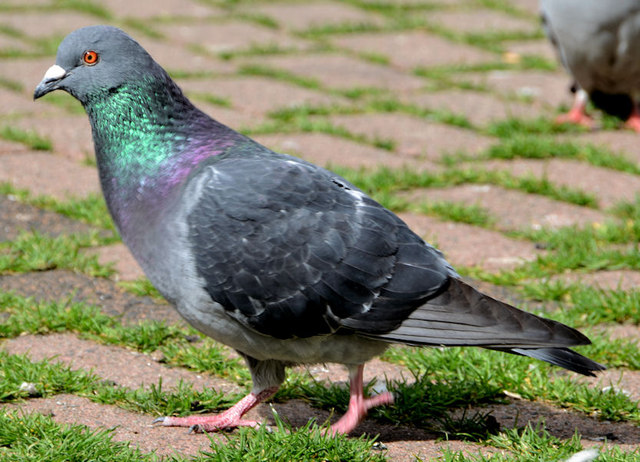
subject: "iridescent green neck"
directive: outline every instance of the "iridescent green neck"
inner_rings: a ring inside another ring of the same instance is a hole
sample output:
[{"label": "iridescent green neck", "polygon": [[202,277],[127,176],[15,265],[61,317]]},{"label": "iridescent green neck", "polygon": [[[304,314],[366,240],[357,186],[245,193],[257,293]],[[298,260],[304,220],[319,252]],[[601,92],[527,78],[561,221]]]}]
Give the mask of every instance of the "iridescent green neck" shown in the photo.
[{"label": "iridescent green neck", "polygon": [[114,218],[119,225],[127,221],[135,211],[153,208],[162,203],[203,159],[220,153],[233,142],[232,131],[211,119],[197,109],[187,100],[179,89],[168,77],[151,80],[144,80],[93,96],[87,99],[85,106],[91,122],[99,172],[104,194]]}]

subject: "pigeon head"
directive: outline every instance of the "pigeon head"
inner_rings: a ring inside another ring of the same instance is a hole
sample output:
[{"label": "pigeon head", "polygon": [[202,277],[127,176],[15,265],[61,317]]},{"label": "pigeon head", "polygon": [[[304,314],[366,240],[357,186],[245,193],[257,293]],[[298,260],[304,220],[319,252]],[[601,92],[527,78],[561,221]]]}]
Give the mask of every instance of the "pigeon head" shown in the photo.
[{"label": "pigeon head", "polygon": [[34,93],[34,99],[39,98],[54,90],[65,90],[85,105],[95,95],[107,92],[126,83],[161,70],[146,51],[133,39],[120,29],[111,26],[97,25],[79,29],[69,34],[61,43],[58,49],[55,64],[48,69]]}]

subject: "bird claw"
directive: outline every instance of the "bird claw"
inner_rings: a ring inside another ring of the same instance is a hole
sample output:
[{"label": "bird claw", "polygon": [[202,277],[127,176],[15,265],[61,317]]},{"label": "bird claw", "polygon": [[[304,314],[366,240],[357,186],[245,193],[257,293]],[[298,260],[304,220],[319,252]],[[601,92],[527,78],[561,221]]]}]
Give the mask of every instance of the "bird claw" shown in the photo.
[{"label": "bird claw", "polygon": [[152,421],[152,425],[154,425],[158,423],[161,423],[165,421],[166,417],[162,416],[157,418]]},{"label": "bird claw", "polygon": [[189,427],[189,429],[188,434],[201,433],[205,433],[205,430],[203,426],[199,424],[195,424]]}]

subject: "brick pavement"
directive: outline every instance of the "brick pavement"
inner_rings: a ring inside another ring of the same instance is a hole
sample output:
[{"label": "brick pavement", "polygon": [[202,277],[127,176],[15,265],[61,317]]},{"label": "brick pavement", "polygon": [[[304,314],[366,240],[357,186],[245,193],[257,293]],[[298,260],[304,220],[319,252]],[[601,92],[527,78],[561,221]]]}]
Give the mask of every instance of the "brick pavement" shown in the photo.
[{"label": "brick pavement", "polygon": [[[438,160],[447,153],[477,154],[498,141],[482,130],[491,123],[512,118],[552,117],[559,105],[570,103],[569,80],[562,70],[491,70],[503,64],[504,54],[453,38],[499,31],[533,37],[500,44],[503,51],[553,61],[553,51],[539,33],[535,0],[512,0],[512,12],[490,10],[471,1],[443,0],[428,2],[436,7],[416,11],[413,25],[404,25],[372,9],[334,1],[266,3],[228,8],[194,0],[123,1],[111,0],[100,3],[109,16],[52,7],[53,0],[10,0],[0,13],[0,129],[7,127],[34,132],[52,142],[52,151],[34,151],[25,144],[0,137],[0,182],[58,199],[84,197],[99,190],[96,169],[86,165],[93,152],[86,117],[48,97],[36,104],[30,100],[33,89],[54,59],[54,49],[61,37],[79,26],[106,22],[122,26],[145,45],[161,64],[178,75],[180,83],[207,113],[237,128],[253,128],[269,121],[272,111],[297,107],[338,105],[349,108],[378,95],[426,109],[462,115],[476,128],[467,129],[404,113],[371,111],[331,115],[325,119],[366,140],[361,142],[331,134],[300,131],[261,133],[255,138],[267,145],[321,164],[363,168],[383,166],[430,170],[444,169]],[[469,185],[404,192],[406,197],[481,205],[498,220],[490,230],[414,213],[401,215],[415,230],[439,246],[456,266],[498,271],[534,258],[542,252],[529,242],[506,236],[505,231],[535,227],[556,227],[573,223],[588,224],[612,219],[609,208],[619,200],[631,200],[640,188],[640,177],[570,160],[475,161],[471,168],[509,170],[513,175],[532,174],[558,184],[595,194],[599,208],[589,209],[494,186]],[[13,290],[26,295],[58,299],[69,295],[98,304],[108,314],[122,316],[127,323],[143,317],[180,322],[169,307],[124,292],[112,282],[55,270],[33,274],[0,276],[0,290]],[[167,446],[185,455],[207,447],[207,439],[172,429],[148,428],[149,418],[71,396],[62,396],[11,405],[44,412],[54,410],[57,420],[106,427],[119,423],[118,439],[134,442],[144,450],[168,454]],[[133,375],[127,383],[118,363],[142,361],[136,371],[152,368],[151,376],[220,384],[219,380],[172,369],[117,347],[106,347],[65,333],[49,339],[27,336],[0,344],[9,351],[30,351],[37,357],[59,353],[57,360],[96,370],[102,376],[134,387],[143,377]],[[13,240],[21,229],[35,229],[50,235],[84,232],[88,226],[0,195],[0,240]],[[412,460],[413,453],[425,458],[437,455],[444,445],[475,452],[477,445],[458,442],[436,442],[433,435],[414,429],[401,430],[368,421],[362,429],[380,434],[394,460]],[[560,135],[559,139],[602,145],[640,164],[636,133],[602,130],[591,133]],[[102,261],[116,261],[116,280],[140,278],[142,273],[120,243],[96,249]],[[281,413],[302,424],[302,416],[326,417],[325,413],[298,402],[278,404]],[[237,75],[238,70],[250,64],[288,73],[289,79]],[[627,271],[607,275],[608,286],[638,287],[639,273]],[[606,278],[593,272],[562,276],[594,285]],[[557,416],[559,410],[531,404],[534,419]],[[451,68],[443,82],[415,71]],[[637,428],[621,431],[622,443],[640,443]],[[295,77],[316,81],[315,89],[296,84]],[[376,139],[392,141],[390,151],[374,146]],[[229,107],[209,103],[207,95],[229,101]],[[627,383],[637,387],[638,377],[628,372]],[[365,92],[363,100],[350,100],[350,93]],[[515,415],[507,411],[502,417],[504,426]],[[138,28],[126,26],[126,19],[135,19]],[[257,412],[267,416],[269,409],[263,406]],[[384,372],[378,361],[371,370]],[[401,2],[415,7],[421,0]],[[267,48],[281,53],[262,53]]]}]

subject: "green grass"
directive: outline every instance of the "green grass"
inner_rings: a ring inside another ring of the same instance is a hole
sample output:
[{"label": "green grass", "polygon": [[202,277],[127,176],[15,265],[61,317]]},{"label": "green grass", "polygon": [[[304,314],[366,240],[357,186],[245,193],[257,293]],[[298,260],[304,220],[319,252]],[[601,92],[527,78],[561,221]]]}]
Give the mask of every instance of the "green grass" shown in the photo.
[{"label": "green grass", "polygon": [[[115,227],[111,219],[102,195],[92,193],[83,198],[72,198],[65,200],[61,200],[46,196],[33,196],[28,190],[17,188],[8,183],[0,182],[0,194],[11,196],[21,202],[40,208],[58,213],[68,217],[72,219],[81,221],[101,229],[110,230],[115,233]],[[112,239],[105,238],[100,244],[105,244],[117,240],[117,236]]]},{"label": "green grass", "polygon": [[96,232],[84,235],[61,236],[53,238],[45,236],[37,232],[23,232],[14,241],[0,242],[0,274],[17,273],[58,269],[67,269],[81,272],[91,276],[107,277],[113,274],[113,270],[109,265],[105,266],[98,262],[97,256],[84,253],[83,249],[97,245],[103,242]]},{"label": "green grass", "polygon": [[333,170],[384,204],[385,200],[391,195],[398,192],[417,188],[444,187],[466,184],[493,184],[509,189],[513,189],[529,193],[542,195],[553,199],[583,206],[595,208],[597,204],[594,196],[581,191],[562,186],[555,185],[546,179],[532,176],[515,176],[507,171],[488,171],[469,167],[464,169],[452,168],[437,172],[419,171],[407,168],[399,168],[395,169],[384,167],[374,170],[345,168],[336,166]]},{"label": "green grass", "polygon": [[128,443],[113,441],[112,430],[102,429],[92,430],[80,425],[62,425],[57,423],[50,417],[35,413],[24,415],[16,411],[0,410],[0,459],[7,462],[82,462],[86,461],[105,462],[134,462],[157,461],[156,457],[141,452],[137,449],[129,447]]},{"label": "green grass", "polygon": [[6,125],[1,127],[0,128],[0,138],[10,141],[17,142],[25,145],[32,149],[37,150],[52,151],[52,144],[50,140],[39,135],[35,132],[30,130],[25,130],[15,127]]}]

